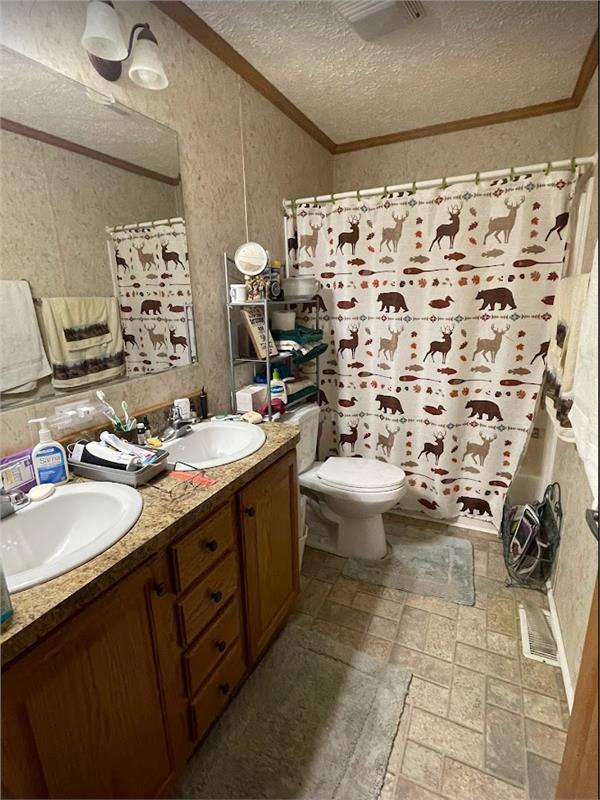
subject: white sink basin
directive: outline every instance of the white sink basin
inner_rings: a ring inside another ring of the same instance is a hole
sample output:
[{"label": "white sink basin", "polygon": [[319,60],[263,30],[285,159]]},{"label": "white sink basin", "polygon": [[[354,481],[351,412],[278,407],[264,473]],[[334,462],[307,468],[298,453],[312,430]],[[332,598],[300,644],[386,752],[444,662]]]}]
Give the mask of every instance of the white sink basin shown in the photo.
[{"label": "white sink basin", "polygon": [[10,593],[17,592],[54,578],[88,561],[105,550],[125,535],[139,517],[143,504],[141,495],[131,487],[115,483],[99,482],[56,487],[55,493],[46,500],[35,502],[3,520],[0,526],[1,559]]},{"label": "white sink basin", "polygon": [[178,461],[183,468],[187,466],[199,469],[220,466],[243,458],[257,451],[265,441],[265,432],[258,426],[243,422],[228,421],[224,422],[204,422],[193,427],[193,432],[182,438],[162,445],[170,452],[169,462]]}]

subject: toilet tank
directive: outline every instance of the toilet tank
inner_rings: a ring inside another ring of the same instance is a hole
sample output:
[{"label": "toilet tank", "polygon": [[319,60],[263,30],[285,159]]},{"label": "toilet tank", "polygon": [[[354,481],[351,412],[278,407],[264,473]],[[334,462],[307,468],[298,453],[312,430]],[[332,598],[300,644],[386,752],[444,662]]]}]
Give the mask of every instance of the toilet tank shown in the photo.
[{"label": "toilet tank", "polygon": [[316,459],[316,453],[319,425],[319,415],[320,409],[316,404],[310,404],[289,412],[285,413],[281,420],[285,424],[297,425],[300,429],[300,439],[296,448],[297,453],[298,471],[300,474],[308,470]]}]

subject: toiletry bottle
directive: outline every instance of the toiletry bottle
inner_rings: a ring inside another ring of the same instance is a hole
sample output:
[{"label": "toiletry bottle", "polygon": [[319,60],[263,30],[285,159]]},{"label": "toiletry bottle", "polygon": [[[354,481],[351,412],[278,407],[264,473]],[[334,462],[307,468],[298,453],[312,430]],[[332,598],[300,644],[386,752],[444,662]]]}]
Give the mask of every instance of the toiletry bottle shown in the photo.
[{"label": "toiletry bottle", "polygon": [[37,482],[39,484],[51,483],[57,485],[67,483],[69,474],[66,452],[63,446],[58,442],[53,440],[51,432],[47,424],[47,418],[39,418],[28,421],[32,423],[40,423],[39,435],[40,441],[32,450],[31,457]]},{"label": "toiletry bottle", "polygon": [[207,394],[204,387],[202,387],[199,397],[199,415],[201,419],[208,419],[208,401]]},{"label": "toiletry bottle", "polygon": [[3,630],[5,626],[13,616],[13,608],[4,573],[2,566],[0,564],[0,626]]},{"label": "toiletry bottle", "polygon": [[287,394],[286,385],[284,381],[280,379],[279,371],[276,369],[274,369],[272,375],[273,375],[272,379],[270,383],[271,394],[274,399],[276,397],[281,399],[285,404],[287,401]]}]

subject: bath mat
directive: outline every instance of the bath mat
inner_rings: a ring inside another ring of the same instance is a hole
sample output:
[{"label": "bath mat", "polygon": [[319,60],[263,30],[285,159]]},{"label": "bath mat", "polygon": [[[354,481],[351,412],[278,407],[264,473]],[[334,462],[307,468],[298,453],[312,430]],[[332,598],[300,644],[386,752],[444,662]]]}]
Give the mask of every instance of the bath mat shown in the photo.
[{"label": "bath mat", "polygon": [[411,672],[395,665],[386,664],[343,644],[306,629],[290,624],[276,641],[188,765],[179,786],[178,796],[188,798],[290,798],[309,800],[376,800],[379,796],[411,677]]},{"label": "bath mat", "polygon": [[350,558],[343,568],[343,575],[350,578],[418,594],[439,597],[458,604],[473,606],[475,600],[474,583],[473,550],[471,542],[463,539],[441,535],[424,529],[412,528],[387,522],[384,529],[392,551],[386,558],[376,561],[369,561]]}]

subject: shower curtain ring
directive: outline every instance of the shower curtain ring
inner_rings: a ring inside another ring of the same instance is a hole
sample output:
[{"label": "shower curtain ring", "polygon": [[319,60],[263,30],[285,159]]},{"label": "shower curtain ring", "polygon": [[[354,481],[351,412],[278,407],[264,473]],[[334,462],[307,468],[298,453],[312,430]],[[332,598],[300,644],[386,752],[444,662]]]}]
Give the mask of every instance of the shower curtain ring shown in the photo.
[{"label": "shower curtain ring", "polygon": [[475,175],[475,184],[478,185],[480,184],[480,173],[478,170]]},{"label": "shower curtain ring", "polygon": [[296,200],[292,200],[291,203],[291,205],[292,213],[295,214],[297,209],[297,205]]},{"label": "shower curtain ring", "polygon": [[510,179],[513,180],[515,179],[515,174],[514,167],[511,166],[509,174]]},{"label": "shower curtain ring", "polygon": [[442,189],[446,189],[448,186],[446,177],[444,177],[440,188]]},{"label": "shower curtain ring", "polygon": [[384,191],[383,196],[385,199],[388,195],[388,189],[387,185],[384,186]]},{"label": "shower curtain ring", "polygon": [[412,194],[416,194],[417,190],[416,181],[413,181],[410,192]]},{"label": "shower curtain ring", "polygon": [[359,202],[361,201],[361,197],[360,190],[357,190],[356,192],[357,198],[357,202]]},{"label": "shower curtain ring", "polygon": [[576,157],[572,157],[571,162],[571,170],[574,174],[577,170],[577,168]]},{"label": "shower curtain ring", "polygon": [[335,203],[335,199],[334,194],[331,194],[330,201],[332,205]]},{"label": "shower curtain ring", "polygon": [[545,175],[548,176],[552,167],[552,163],[549,161],[544,172]]}]

